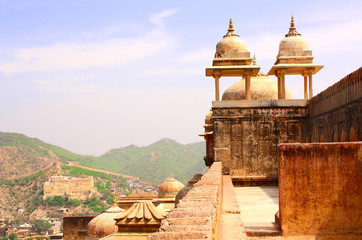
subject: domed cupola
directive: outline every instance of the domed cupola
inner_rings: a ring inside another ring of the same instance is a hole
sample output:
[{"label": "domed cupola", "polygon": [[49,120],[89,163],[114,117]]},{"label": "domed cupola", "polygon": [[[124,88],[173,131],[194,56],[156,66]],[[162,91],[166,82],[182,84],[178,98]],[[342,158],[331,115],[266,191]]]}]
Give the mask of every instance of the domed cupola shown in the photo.
[{"label": "domed cupola", "polygon": [[98,238],[102,238],[109,235],[117,232],[118,231],[118,227],[114,218],[121,213],[125,211],[124,209],[118,207],[115,197],[114,196],[113,204],[110,208],[106,210],[99,215],[94,218],[88,223],[86,232],[88,237]]},{"label": "domed cupola", "polygon": [[246,99],[249,100],[251,99],[250,86],[250,77],[256,76],[260,69],[261,68],[255,65],[251,65],[252,59],[248,51],[245,43],[235,32],[232,20],[230,20],[227,34],[217,43],[215,56],[214,57],[212,67],[206,68],[206,76],[215,78],[215,101],[220,101],[219,90],[219,79],[222,77],[236,77],[240,76],[246,78]]},{"label": "domed cupola", "polygon": [[312,75],[317,73],[321,69],[323,68],[323,65],[314,64],[313,61],[312,51],[308,47],[306,40],[297,32],[294,21],[294,17],[292,15],[291,19],[289,31],[282,40],[279,45],[279,50],[276,61],[271,69],[269,70],[268,75],[275,75],[278,79],[278,99],[287,99],[287,91],[285,87],[285,75],[299,75],[303,76],[304,80],[304,98],[305,100],[309,99],[313,97],[313,86]]},{"label": "domed cupola", "polygon": [[184,186],[182,183],[173,178],[173,177],[172,173],[171,176],[167,178],[165,182],[160,185],[158,191],[158,198],[175,198],[177,194]]},{"label": "domed cupola", "polygon": [[233,27],[233,23],[231,19],[229,23],[229,28],[227,33],[223,38],[223,39],[218,42],[216,48],[215,58],[237,58],[241,57],[243,52],[248,52],[246,44],[239,36],[239,35],[235,34],[235,31]]},{"label": "domed cupola", "polygon": [[277,58],[276,64],[279,63],[312,63],[313,58],[312,55],[312,51],[308,49],[308,45],[306,40],[296,31],[296,29],[293,16],[292,15],[289,31],[282,40],[279,45],[279,52]]}]

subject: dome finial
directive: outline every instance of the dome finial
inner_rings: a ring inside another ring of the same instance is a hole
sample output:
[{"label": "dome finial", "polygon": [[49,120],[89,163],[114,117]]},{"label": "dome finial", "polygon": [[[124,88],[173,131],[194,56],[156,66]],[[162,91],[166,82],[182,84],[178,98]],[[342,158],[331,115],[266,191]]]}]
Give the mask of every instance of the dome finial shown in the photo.
[{"label": "dome finial", "polygon": [[226,35],[224,37],[236,36],[238,37],[240,36],[236,35],[234,31],[235,31],[233,26],[233,22],[231,18],[229,21],[229,26],[228,31]]},{"label": "dome finial", "polygon": [[228,31],[234,31],[233,24],[233,22],[231,18],[229,21],[229,27]]},{"label": "dome finial", "polygon": [[252,65],[257,65],[257,63],[256,54],[255,53],[253,57],[253,61]]},{"label": "dome finial", "polygon": [[302,34],[299,34],[296,30],[294,19],[293,15],[292,13],[290,26],[288,34],[284,35],[287,37],[295,36],[299,36]]}]

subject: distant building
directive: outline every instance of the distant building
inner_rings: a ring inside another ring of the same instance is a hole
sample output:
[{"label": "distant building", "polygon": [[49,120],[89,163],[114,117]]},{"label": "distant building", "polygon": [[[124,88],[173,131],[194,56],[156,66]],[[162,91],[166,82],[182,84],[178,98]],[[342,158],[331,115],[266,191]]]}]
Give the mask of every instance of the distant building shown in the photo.
[{"label": "distant building", "polygon": [[86,200],[92,197],[97,191],[95,186],[93,177],[81,178],[77,178],[66,176],[52,176],[49,181],[44,183],[43,192],[44,190],[44,200],[48,197],[59,196],[69,196],[70,199]]}]

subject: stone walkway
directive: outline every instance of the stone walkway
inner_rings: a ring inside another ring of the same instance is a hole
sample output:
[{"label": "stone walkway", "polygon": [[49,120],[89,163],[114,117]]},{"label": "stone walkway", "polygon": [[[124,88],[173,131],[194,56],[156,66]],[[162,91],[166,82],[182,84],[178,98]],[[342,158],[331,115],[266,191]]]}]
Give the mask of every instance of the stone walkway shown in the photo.
[{"label": "stone walkway", "polygon": [[235,192],[238,204],[240,209],[240,213],[246,232],[248,236],[277,236],[281,234],[279,227],[275,223],[275,214],[279,209],[279,203],[278,186],[259,186],[257,187],[234,187]]},{"label": "stone walkway", "polygon": [[240,209],[241,215],[244,225],[251,224],[256,222],[261,223],[261,222],[268,223],[275,221],[275,214],[279,208],[279,201],[278,186],[259,186],[257,187],[234,187],[235,192],[236,196]]}]

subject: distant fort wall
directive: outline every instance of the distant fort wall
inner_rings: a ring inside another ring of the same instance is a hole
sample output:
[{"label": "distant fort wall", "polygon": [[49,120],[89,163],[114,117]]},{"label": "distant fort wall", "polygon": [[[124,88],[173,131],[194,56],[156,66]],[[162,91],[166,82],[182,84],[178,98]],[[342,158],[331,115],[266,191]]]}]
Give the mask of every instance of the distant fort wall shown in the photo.
[{"label": "distant fort wall", "polygon": [[327,89],[311,99],[308,105],[309,115],[303,124],[302,129],[302,142],[339,142],[362,141],[362,132],[361,128],[362,124],[362,67],[361,67]]},{"label": "distant fort wall", "polygon": [[80,178],[76,178],[67,176],[52,176],[49,181],[44,183],[43,191],[44,193],[44,200],[48,197],[59,196],[69,196],[70,199],[86,200],[92,197],[97,191],[95,186],[93,177]]}]

